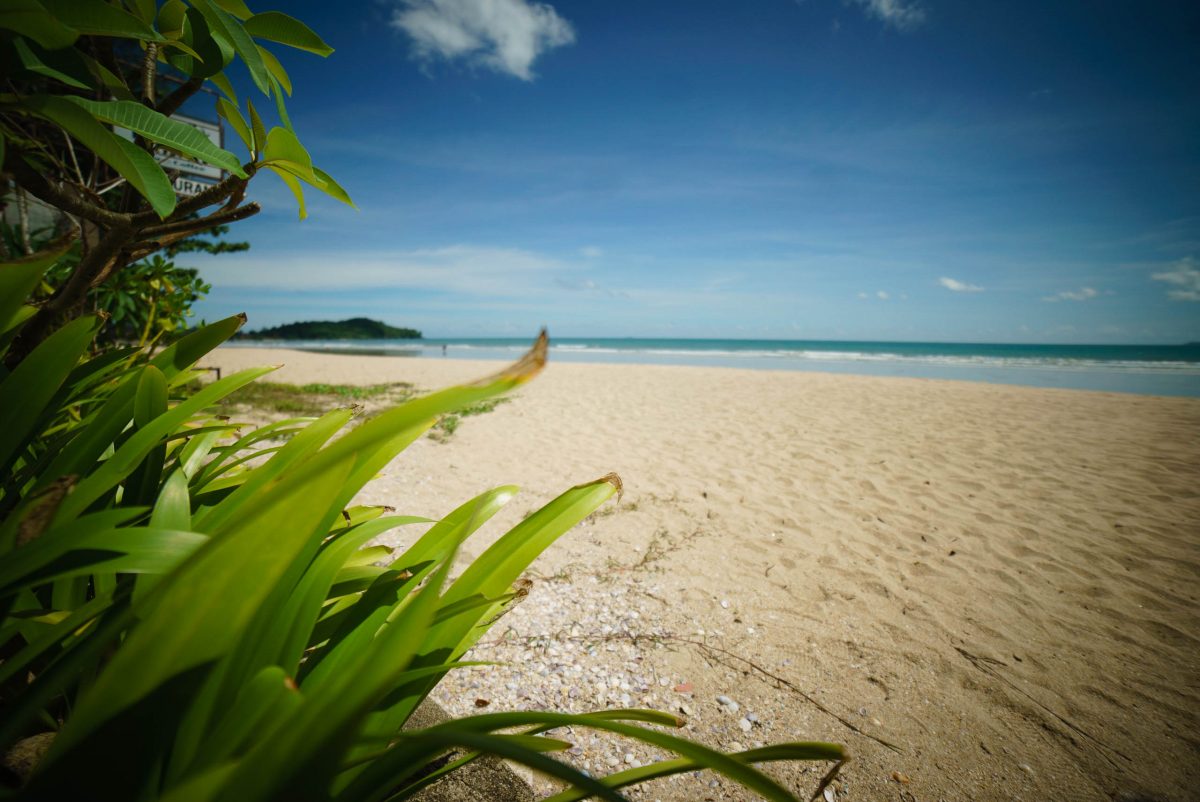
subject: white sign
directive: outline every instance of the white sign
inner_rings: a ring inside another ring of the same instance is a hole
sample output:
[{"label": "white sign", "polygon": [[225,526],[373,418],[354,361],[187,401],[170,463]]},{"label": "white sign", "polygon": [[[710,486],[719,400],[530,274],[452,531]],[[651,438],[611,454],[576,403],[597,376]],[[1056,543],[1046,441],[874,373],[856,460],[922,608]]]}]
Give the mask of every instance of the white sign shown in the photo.
[{"label": "white sign", "polygon": [[177,195],[189,197],[196,195],[214,185],[211,183],[197,180],[182,176],[177,176],[174,181],[174,188]]},{"label": "white sign", "polygon": [[[226,176],[221,168],[200,162],[156,145],[153,156],[164,170],[181,173],[181,179],[185,176],[220,180]],[[223,130],[219,123],[214,123],[180,115],[173,115],[170,119],[190,125],[203,133],[218,147],[223,147]],[[177,194],[193,195],[204,189],[208,185],[193,181],[183,181],[187,187],[200,186],[192,191],[180,190],[181,180],[176,178],[175,184]],[[114,133],[130,141],[134,140],[133,131],[120,127],[114,127]]]},{"label": "white sign", "polygon": [[[164,170],[177,171],[186,175],[210,178],[220,180],[223,176],[223,171],[218,167],[206,164],[156,146],[154,153],[156,159]],[[223,147],[221,125],[174,114],[171,119],[194,127],[203,133],[219,148]]]}]

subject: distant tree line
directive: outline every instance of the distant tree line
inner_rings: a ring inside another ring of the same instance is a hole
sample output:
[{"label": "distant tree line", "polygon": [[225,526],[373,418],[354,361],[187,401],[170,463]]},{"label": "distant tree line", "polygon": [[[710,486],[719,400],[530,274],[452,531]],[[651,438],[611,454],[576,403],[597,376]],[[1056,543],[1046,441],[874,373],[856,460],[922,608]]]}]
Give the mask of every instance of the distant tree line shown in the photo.
[{"label": "distant tree line", "polygon": [[243,336],[248,339],[314,340],[421,339],[422,333],[415,329],[390,326],[380,321],[360,317],[339,321],[313,321],[299,322],[248,332]]}]

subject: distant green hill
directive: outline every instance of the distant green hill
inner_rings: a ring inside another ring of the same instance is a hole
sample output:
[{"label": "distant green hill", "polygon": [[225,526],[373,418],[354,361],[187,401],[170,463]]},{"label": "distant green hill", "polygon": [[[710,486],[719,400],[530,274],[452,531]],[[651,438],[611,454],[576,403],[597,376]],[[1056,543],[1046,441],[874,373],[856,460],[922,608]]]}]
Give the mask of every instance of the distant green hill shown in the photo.
[{"label": "distant green hill", "polygon": [[422,333],[416,329],[392,327],[380,321],[364,318],[353,318],[342,321],[317,321],[299,322],[248,332],[243,336],[252,339],[309,340],[359,340],[382,339],[421,339]]}]

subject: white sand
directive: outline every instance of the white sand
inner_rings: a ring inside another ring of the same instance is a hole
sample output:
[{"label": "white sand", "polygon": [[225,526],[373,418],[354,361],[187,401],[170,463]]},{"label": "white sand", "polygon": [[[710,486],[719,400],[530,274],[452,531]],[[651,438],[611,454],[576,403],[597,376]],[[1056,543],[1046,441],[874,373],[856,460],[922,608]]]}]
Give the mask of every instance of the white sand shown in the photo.
[{"label": "white sand", "polygon": [[[504,704],[588,708],[620,703],[623,681],[635,701],[693,711],[685,735],[721,745],[814,739],[842,741],[853,753],[841,789],[847,799],[1108,799],[1121,792],[1193,800],[1200,785],[1200,436],[1200,401],[951,382],[682,367],[551,364],[545,374],[491,414],[465,419],[448,444],[420,440],[363,493],[364,502],[389,504],[404,513],[439,515],[486,488],[513,482],[525,489],[489,528],[472,553],[565,487],[616,470],[627,486],[623,502],[559,541],[536,566],[545,578],[530,599],[496,629],[512,628],[508,642],[477,651],[520,664],[447,681],[444,696],[463,713],[477,694]],[[497,363],[319,355],[280,350],[224,349],[206,362],[226,369],[285,362],[274,381],[364,383],[407,381],[429,389],[493,372]],[[742,798],[730,785],[702,776],[648,787],[646,799]],[[894,753],[818,709],[796,689],[863,731],[899,746]],[[604,746],[584,741],[580,758],[605,773]],[[812,790],[819,771],[777,773],[800,790]],[[662,635],[707,642],[734,654],[722,656]],[[713,700],[722,693],[743,706],[735,716]],[[744,659],[795,685],[782,688]],[[654,632],[660,645],[621,640]],[[749,733],[738,722],[746,711],[758,711]],[[684,680],[695,686],[691,695],[672,690]]]}]

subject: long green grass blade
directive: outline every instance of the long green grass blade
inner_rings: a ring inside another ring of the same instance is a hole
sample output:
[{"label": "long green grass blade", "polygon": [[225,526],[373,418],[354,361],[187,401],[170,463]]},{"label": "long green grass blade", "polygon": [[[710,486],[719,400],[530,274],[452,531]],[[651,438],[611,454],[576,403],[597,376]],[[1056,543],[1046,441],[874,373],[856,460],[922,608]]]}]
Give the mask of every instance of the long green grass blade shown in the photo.
[{"label": "long green grass blade", "polygon": [[[784,761],[838,761],[846,759],[844,750],[837,744],[815,743],[788,743],[734,753],[730,756],[749,764]],[[652,780],[706,768],[696,761],[681,758],[656,762],[616,773],[599,779],[601,783],[614,789],[641,784]],[[575,802],[586,799],[589,795],[580,789],[572,788],[546,798],[541,802]]]},{"label": "long green grass blade", "polygon": [[243,371],[209,384],[191,397],[136,431],[114,454],[77,486],[59,510],[57,519],[61,520],[77,515],[110,490],[132,472],[151,449],[194,414],[257,378],[269,372],[274,368],[260,368]]},{"label": "long green grass blade", "polygon": [[0,428],[0,466],[7,465],[34,433],[35,423],[44,416],[46,405],[66,379],[81,357],[94,336],[98,326],[98,319],[89,316],[74,320],[47,338],[0,383],[0,408],[3,412],[3,424]]}]

